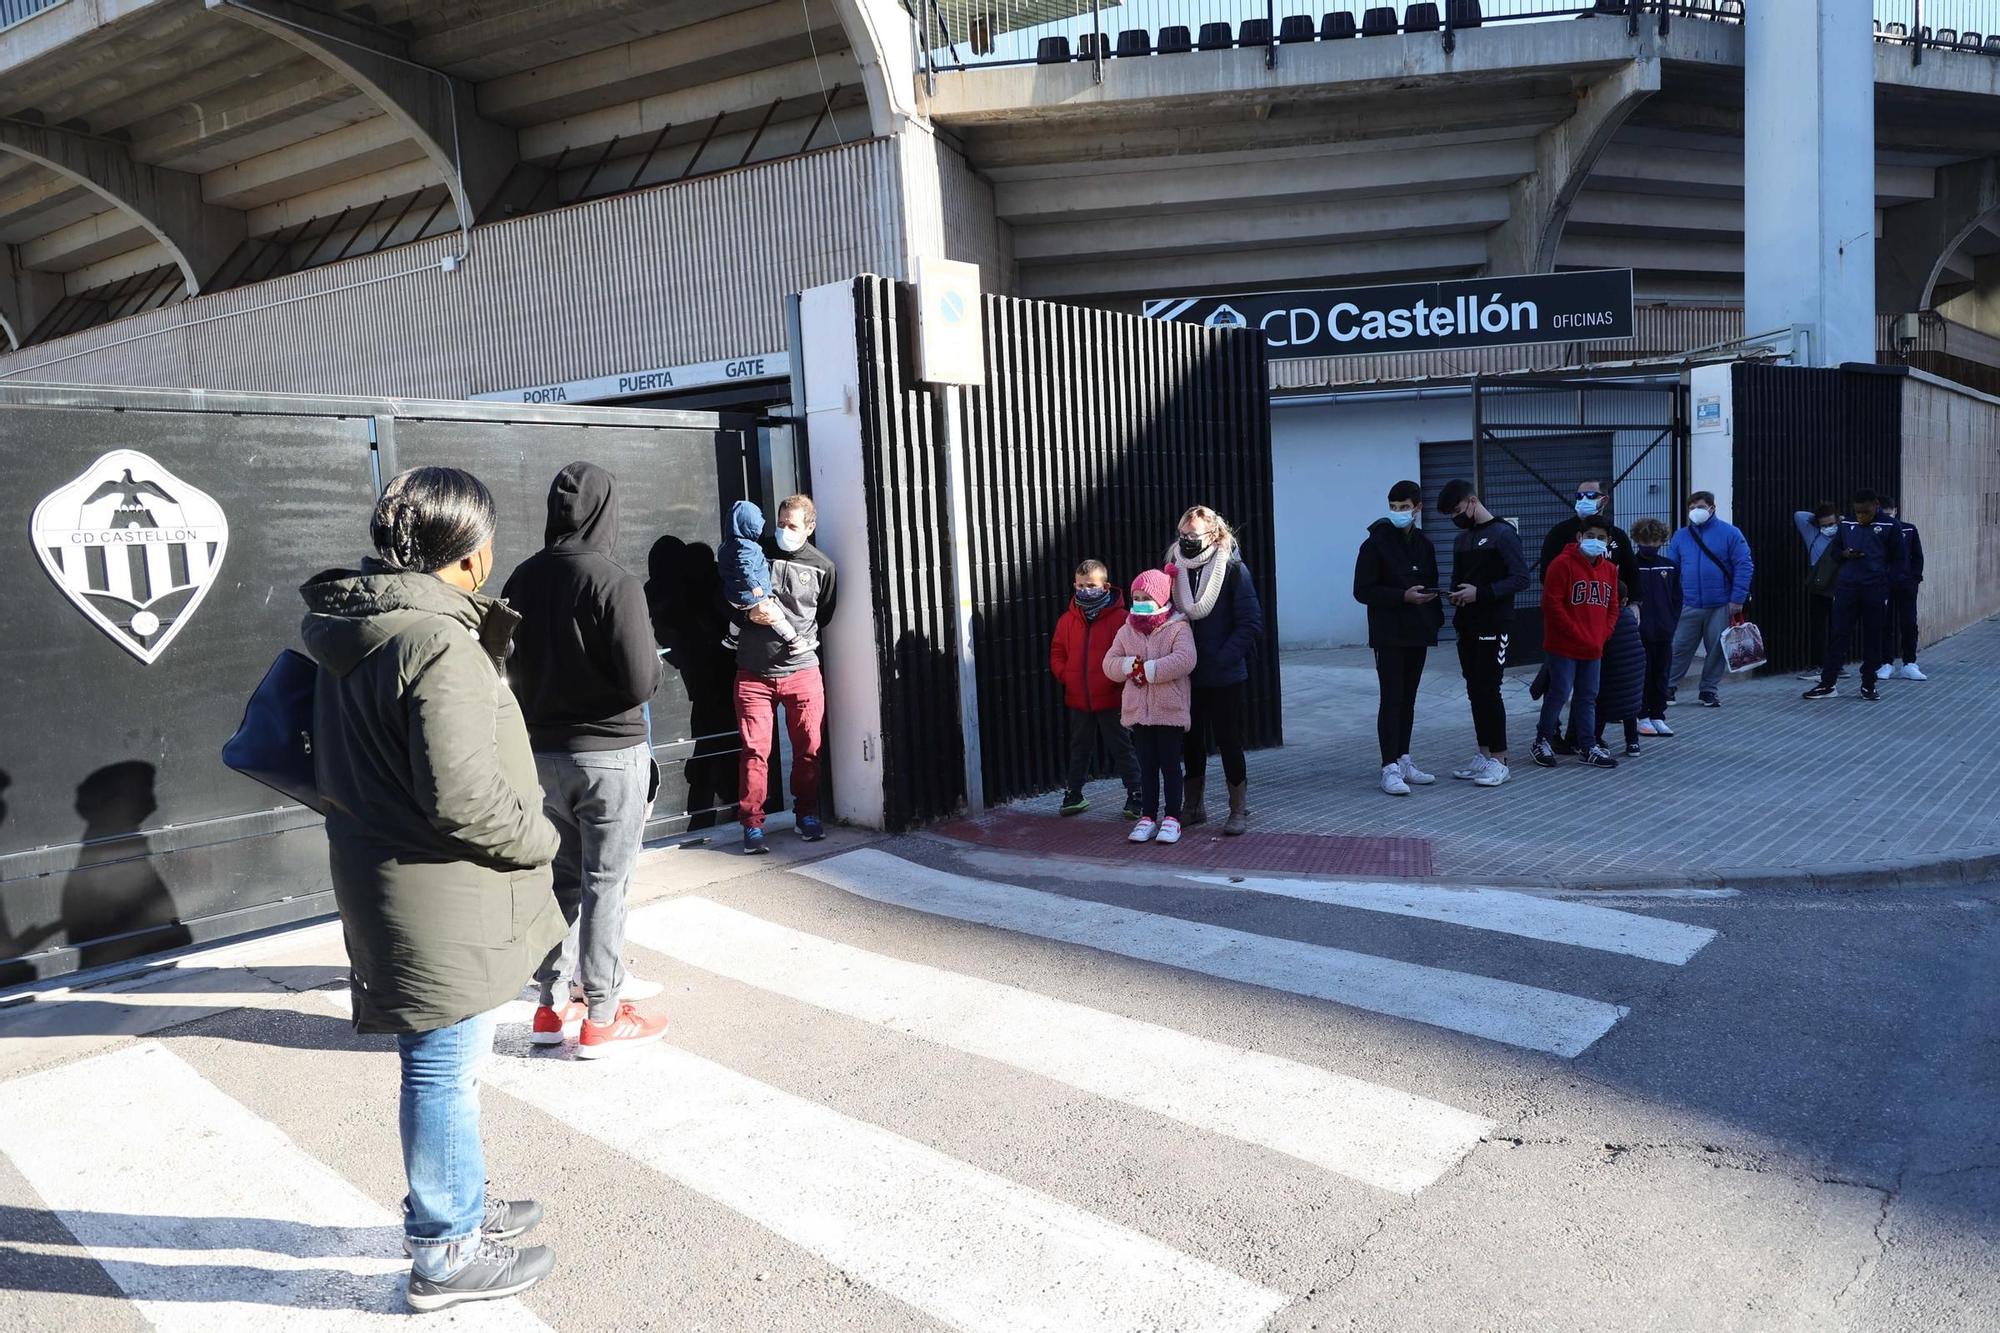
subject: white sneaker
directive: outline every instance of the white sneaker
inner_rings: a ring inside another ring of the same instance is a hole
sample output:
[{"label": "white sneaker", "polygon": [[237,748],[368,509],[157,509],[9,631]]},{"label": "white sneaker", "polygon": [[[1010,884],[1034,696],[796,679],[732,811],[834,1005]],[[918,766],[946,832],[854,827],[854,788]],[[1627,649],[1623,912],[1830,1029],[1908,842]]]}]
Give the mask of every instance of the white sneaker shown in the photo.
[{"label": "white sneaker", "polygon": [[1497,787],[1506,781],[1510,774],[1509,765],[1486,756],[1485,766],[1481,773],[1472,779],[1475,785],[1486,787]]},{"label": "white sneaker", "polygon": [[1900,668],[1898,675],[1903,679],[1915,681],[1923,681],[1928,679],[1915,662],[1907,662]]},{"label": "white sneaker", "polygon": [[1436,782],[1435,775],[1423,771],[1414,764],[1409,755],[1405,753],[1398,762],[1403,780],[1409,785],[1429,785]]},{"label": "white sneaker", "polygon": [[1637,731],[1640,736],[1656,736],[1660,734],[1653,720],[1642,718],[1637,723]]},{"label": "white sneaker", "polygon": [[1876,680],[1887,680],[1893,678],[1896,674],[1896,668],[1893,663],[1884,663],[1877,669]]},{"label": "white sneaker", "polygon": [[1482,754],[1476,754],[1468,763],[1452,771],[1451,776],[1457,780],[1471,780],[1476,781],[1492,761],[1489,757]]},{"label": "white sneaker", "polygon": [[1384,794],[1403,796],[1411,795],[1409,786],[1403,777],[1399,763],[1393,762],[1382,767],[1381,774],[1380,788]]},{"label": "white sneaker", "polygon": [[1134,826],[1128,836],[1128,841],[1132,843],[1145,843],[1153,839],[1159,827],[1155,820],[1142,817]]},{"label": "white sneaker", "polygon": [[1180,822],[1176,817],[1168,816],[1160,821],[1155,841],[1159,844],[1175,844],[1181,839],[1181,827]]},{"label": "white sneaker", "polygon": [[[1661,737],[1672,737],[1675,733],[1664,719],[1657,718],[1651,720],[1652,734]],[[1642,722],[1640,729],[1644,734],[1646,724]]]}]

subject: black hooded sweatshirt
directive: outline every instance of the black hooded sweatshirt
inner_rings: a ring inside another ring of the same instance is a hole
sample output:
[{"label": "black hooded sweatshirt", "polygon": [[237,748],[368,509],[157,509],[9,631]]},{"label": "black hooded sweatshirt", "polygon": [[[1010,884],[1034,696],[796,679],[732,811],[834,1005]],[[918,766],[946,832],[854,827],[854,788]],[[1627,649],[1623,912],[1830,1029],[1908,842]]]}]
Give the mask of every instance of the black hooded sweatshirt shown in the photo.
[{"label": "black hooded sweatshirt", "polygon": [[642,581],[613,558],[620,527],[614,476],[596,465],[578,461],[561,470],[550,487],[544,549],[521,564],[507,581],[502,595],[523,618],[507,668],[508,680],[522,708],[534,750],[576,752],[624,749],[647,740],[642,708],[658,687],[660,668]]}]

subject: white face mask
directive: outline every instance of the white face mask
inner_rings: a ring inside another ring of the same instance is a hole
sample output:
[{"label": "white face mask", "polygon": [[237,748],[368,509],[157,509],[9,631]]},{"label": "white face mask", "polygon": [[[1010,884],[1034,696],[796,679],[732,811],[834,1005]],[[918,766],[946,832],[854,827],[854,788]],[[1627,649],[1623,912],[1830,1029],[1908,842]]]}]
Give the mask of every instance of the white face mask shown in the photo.
[{"label": "white face mask", "polygon": [[1712,517],[1713,511],[1705,506],[1695,506],[1688,511],[1688,518],[1690,523],[1697,526],[1704,524]]},{"label": "white face mask", "polygon": [[1386,517],[1394,526],[1400,529],[1407,528],[1413,523],[1415,515],[1412,511],[1398,511],[1392,510],[1387,512]]},{"label": "white face mask", "polygon": [[1838,523],[1819,526],[1819,530],[1823,535],[1830,536],[1836,535],[1839,530]]},{"label": "white face mask", "polygon": [[789,553],[798,551],[805,544],[806,534],[789,528],[779,527],[775,533],[775,541],[780,550]]}]

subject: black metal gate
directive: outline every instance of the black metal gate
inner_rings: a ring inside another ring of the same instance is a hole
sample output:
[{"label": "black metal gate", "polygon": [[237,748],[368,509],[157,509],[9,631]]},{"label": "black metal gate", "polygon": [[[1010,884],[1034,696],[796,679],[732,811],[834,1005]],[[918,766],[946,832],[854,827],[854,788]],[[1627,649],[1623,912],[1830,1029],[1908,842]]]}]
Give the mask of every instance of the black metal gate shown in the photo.
[{"label": "black metal gate", "polygon": [[1519,661],[1537,660],[1541,654],[1540,547],[1552,527],[1574,515],[1574,490],[1579,480],[1602,479],[1612,498],[1612,520],[1628,531],[1640,517],[1655,517],[1676,528],[1683,491],[1688,426],[1685,388],[1676,376],[1663,379],[1474,379],[1473,482],[1487,509],[1516,525],[1534,578],[1517,600],[1517,620],[1509,656]]},{"label": "black metal gate", "polygon": [[[1103,560],[1121,586],[1162,561],[1182,511],[1207,503],[1234,525],[1264,610],[1266,636],[1251,672],[1249,733],[1253,746],[1281,744],[1267,375],[1261,340],[1237,333],[990,295],[984,298],[986,386],[958,394],[965,456],[982,779],[989,804],[1048,789],[1060,783],[1065,753],[1062,691],[1049,673],[1050,636],[1068,601],[1073,568],[1085,557]],[[892,829],[952,813],[965,802],[964,739],[960,726],[943,399],[918,380],[910,339],[916,315],[910,287],[878,278],[857,279],[863,457],[882,693],[886,822]]]}]

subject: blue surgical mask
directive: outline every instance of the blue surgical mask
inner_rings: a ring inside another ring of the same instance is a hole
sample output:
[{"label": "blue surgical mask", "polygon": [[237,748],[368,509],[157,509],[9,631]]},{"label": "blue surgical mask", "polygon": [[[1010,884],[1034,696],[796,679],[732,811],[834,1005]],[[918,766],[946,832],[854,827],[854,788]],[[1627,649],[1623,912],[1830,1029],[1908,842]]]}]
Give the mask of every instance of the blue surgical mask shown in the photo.
[{"label": "blue surgical mask", "polygon": [[1829,537],[1837,534],[1839,530],[1839,524],[1837,523],[1821,525],[1818,530],[1821,534]]},{"label": "blue surgical mask", "polygon": [[1412,511],[1401,511],[1389,510],[1386,515],[1387,519],[1396,527],[1400,529],[1408,528],[1413,522],[1415,516]]},{"label": "blue surgical mask", "polygon": [[1161,609],[1158,604],[1146,599],[1138,599],[1131,604],[1130,611],[1132,615],[1143,617],[1158,614]]},{"label": "blue surgical mask", "polygon": [[1600,539],[1584,538],[1579,543],[1580,548],[1586,556],[1594,558],[1602,558],[1607,552],[1608,548],[1606,541]]},{"label": "blue surgical mask", "polygon": [[1598,513],[1599,501],[1593,498],[1578,498],[1574,504],[1575,513],[1580,517],[1589,517]]},{"label": "blue surgical mask", "polygon": [[797,552],[805,543],[806,535],[790,528],[778,527],[775,533],[775,541],[780,550],[787,553]]}]

